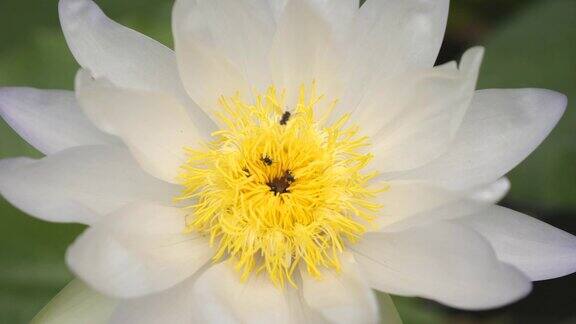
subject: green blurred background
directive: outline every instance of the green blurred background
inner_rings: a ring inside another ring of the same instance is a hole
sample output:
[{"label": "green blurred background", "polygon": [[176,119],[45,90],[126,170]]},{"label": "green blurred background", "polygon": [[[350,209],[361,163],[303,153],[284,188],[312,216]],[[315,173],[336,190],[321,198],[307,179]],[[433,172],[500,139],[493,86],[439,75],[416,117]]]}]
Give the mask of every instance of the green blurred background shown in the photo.
[{"label": "green blurred background", "polygon": [[[576,0],[453,0],[446,40],[440,55],[439,63],[460,57],[466,47],[483,44],[488,49],[478,88],[542,87],[563,92],[576,101]],[[70,280],[71,276],[63,262],[65,248],[82,230],[82,226],[45,223],[24,215],[0,199],[0,323],[25,323]],[[27,86],[71,89],[77,66],[67,48],[57,19],[57,0],[0,0],[0,86]],[[576,233],[576,119],[575,104],[570,103],[566,115],[544,144],[511,174],[512,190],[503,204],[533,215],[570,232]],[[560,279],[537,283],[531,296],[509,307],[487,312],[465,312],[449,309],[429,301],[407,298],[394,298],[405,323],[576,323],[576,275]],[[171,46],[170,15],[172,1],[136,0],[102,0],[98,2],[109,15],[120,22]],[[37,153],[0,120],[0,158],[23,155],[39,157]]]}]

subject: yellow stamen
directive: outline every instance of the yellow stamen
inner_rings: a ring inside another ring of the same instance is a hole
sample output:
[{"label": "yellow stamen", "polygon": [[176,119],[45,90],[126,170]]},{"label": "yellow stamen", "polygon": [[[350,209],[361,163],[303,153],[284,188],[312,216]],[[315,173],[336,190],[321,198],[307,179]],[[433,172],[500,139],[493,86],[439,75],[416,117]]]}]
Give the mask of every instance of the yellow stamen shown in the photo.
[{"label": "yellow stamen", "polygon": [[313,276],[320,277],[323,268],[340,269],[339,258],[346,245],[355,242],[366,230],[380,206],[371,201],[379,189],[369,188],[368,182],[377,174],[362,174],[361,171],[373,157],[359,151],[369,145],[366,137],[358,137],[358,127],[345,127],[349,116],[343,116],[331,125],[324,125],[336,102],[329,103],[326,115],[316,119],[313,111],[322,102],[313,85],[311,89],[301,88],[296,106],[289,110],[284,106],[284,95],[271,86],[266,93],[257,95],[254,105],[244,102],[238,94],[230,98],[221,97],[220,102],[223,110],[218,116],[225,128],[213,134],[216,139],[201,150],[187,149],[189,159],[183,167],[181,181],[186,190],[177,200],[190,201],[187,231],[195,231],[207,235],[216,250],[214,261],[233,259],[244,281],[253,272],[266,272],[273,283],[280,286],[293,282],[293,273],[301,264]]}]

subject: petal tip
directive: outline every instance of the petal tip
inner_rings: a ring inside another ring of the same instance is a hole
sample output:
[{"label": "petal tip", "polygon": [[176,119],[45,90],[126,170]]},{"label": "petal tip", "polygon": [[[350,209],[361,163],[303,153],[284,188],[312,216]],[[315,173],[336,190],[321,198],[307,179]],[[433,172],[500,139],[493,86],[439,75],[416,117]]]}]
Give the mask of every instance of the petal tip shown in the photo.
[{"label": "petal tip", "polygon": [[70,37],[83,25],[90,25],[95,22],[103,19],[107,19],[107,17],[96,3],[91,0],[59,0],[58,9],[60,21],[64,34],[66,37],[68,42],[70,42]]},{"label": "petal tip", "polygon": [[549,99],[551,109],[553,109],[557,110],[559,115],[562,116],[565,111],[567,107],[568,103],[568,99],[567,95],[564,94],[553,90],[543,90],[541,91],[546,92]]},{"label": "petal tip", "polygon": [[568,97],[564,94],[553,90],[543,89],[525,89],[527,95],[523,99],[526,107],[531,107],[535,110],[545,110],[548,112],[545,116],[549,117],[550,125],[550,132],[561,118],[566,110],[568,102]]},{"label": "petal tip", "polygon": [[60,16],[67,16],[81,13],[82,11],[87,10],[93,9],[98,7],[93,1],[89,0],[60,0],[58,5]]},{"label": "petal tip", "polygon": [[485,48],[482,46],[476,46],[467,50],[463,55],[460,62],[460,68],[466,71],[470,71],[470,72],[478,70],[483,60],[485,52]]},{"label": "petal tip", "polygon": [[28,89],[25,88],[11,87],[0,87],[0,118],[4,120],[7,124],[23,138],[28,138],[28,132],[21,126],[22,122],[20,121],[18,116],[21,114],[20,109],[18,109],[16,103],[20,100],[25,96],[24,92]]}]

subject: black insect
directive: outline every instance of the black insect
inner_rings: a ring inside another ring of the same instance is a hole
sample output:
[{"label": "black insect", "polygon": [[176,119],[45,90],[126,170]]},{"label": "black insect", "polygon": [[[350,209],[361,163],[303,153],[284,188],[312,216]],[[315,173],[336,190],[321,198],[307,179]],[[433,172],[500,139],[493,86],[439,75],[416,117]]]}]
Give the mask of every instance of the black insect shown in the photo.
[{"label": "black insect", "polygon": [[291,116],[291,113],[289,111],[285,111],[282,116],[279,123],[281,124],[279,125],[286,125],[289,120]]},{"label": "black insect", "polygon": [[263,156],[261,159],[261,160],[265,165],[270,166],[273,164],[273,160],[268,156]]},{"label": "black insect", "polygon": [[245,172],[246,176],[246,177],[250,177],[251,175],[251,174],[248,168],[243,168],[242,171]]},{"label": "black insect", "polygon": [[289,170],[285,172],[284,178],[285,178],[287,182],[291,183],[295,181],[295,179],[292,173]]}]

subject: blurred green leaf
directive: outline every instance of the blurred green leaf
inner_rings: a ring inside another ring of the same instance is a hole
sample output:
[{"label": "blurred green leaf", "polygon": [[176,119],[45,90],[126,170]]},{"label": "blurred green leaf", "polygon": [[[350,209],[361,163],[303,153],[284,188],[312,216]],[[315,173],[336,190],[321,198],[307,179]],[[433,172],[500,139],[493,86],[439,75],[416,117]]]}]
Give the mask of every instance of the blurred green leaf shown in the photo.
[{"label": "blurred green leaf", "polygon": [[569,106],[564,117],[551,135],[536,152],[510,174],[512,188],[509,198],[517,205],[527,205],[539,208],[576,210],[576,114],[574,101],[576,96],[576,0],[555,0],[542,2],[528,8],[517,16],[503,24],[499,30],[484,42],[487,49],[480,82],[480,88],[513,88],[530,87],[545,88],[558,91],[567,95],[569,99]]},{"label": "blurred green leaf", "polygon": [[433,304],[426,305],[426,303],[419,299],[394,296],[393,299],[395,304],[404,324],[441,324],[446,323],[447,317],[443,311],[439,311],[439,309],[435,308]]},{"label": "blurred green leaf", "polygon": [[26,323],[71,278],[63,261],[64,253],[66,247],[80,231],[81,227],[77,225],[51,224],[34,219],[21,213],[4,201],[0,201],[1,224],[0,229],[0,288],[0,323]]}]

